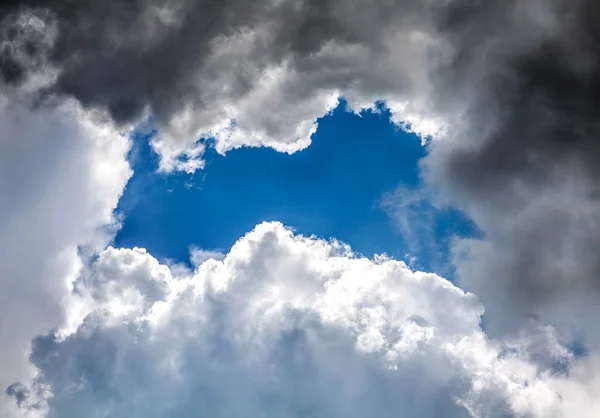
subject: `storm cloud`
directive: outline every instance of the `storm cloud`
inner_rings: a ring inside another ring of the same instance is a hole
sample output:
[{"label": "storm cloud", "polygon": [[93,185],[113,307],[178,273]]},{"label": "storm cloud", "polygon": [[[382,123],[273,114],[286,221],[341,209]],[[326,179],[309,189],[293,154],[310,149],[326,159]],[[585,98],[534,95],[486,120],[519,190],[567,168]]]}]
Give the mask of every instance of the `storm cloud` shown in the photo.
[{"label": "storm cloud", "polygon": [[[600,153],[598,116],[600,116],[599,28],[600,10],[594,1],[556,2],[528,2],[540,22],[545,22],[546,31],[517,15],[509,15],[512,26],[503,26],[496,33],[488,27],[471,26],[476,43],[462,42],[451,68],[464,70],[461,74],[453,77],[468,95],[463,108],[465,123],[447,140],[432,145],[430,155],[424,164],[434,183],[452,197],[453,201],[465,207],[486,235],[483,241],[463,241],[455,247],[460,284],[480,295],[487,309],[491,332],[513,331],[527,321],[547,321],[576,333],[597,334],[591,320],[597,313],[600,280],[599,245],[600,229],[599,182],[597,161]],[[490,28],[501,22],[495,14]],[[522,27],[513,26],[520,18]]]}]

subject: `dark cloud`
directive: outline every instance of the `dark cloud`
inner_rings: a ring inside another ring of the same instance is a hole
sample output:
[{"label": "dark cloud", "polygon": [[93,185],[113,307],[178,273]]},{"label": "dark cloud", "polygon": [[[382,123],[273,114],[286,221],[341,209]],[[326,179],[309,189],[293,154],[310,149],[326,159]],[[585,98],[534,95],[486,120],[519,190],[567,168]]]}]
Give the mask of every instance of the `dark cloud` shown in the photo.
[{"label": "dark cloud", "polygon": [[[279,151],[292,152],[307,147],[315,120],[328,110],[327,98],[340,92],[354,93],[357,100],[370,102],[387,91],[407,91],[413,89],[412,73],[388,68],[396,58],[390,52],[390,33],[402,28],[401,32],[424,24],[430,14],[422,12],[430,6],[417,0],[377,1],[371,4],[356,1],[276,0],[247,1],[239,0],[144,0],[104,2],[96,1],[77,2],[42,0],[25,0],[21,2],[5,2],[0,5],[0,32],[5,40],[0,47],[0,78],[5,86],[22,86],[35,79],[34,97],[53,103],[74,96],[84,107],[105,110],[118,125],[139,122],[144,115],[151,114],[160,134],[153,144],[161,156],[161,168],[194,170],[201,166],[203,148],[195,142],[203,135],[215,136],[215,132],[234,126],[216,141],[219,152],[241,146],[271,146]],[[380,70],[372,73],[368,68],[371,60],[384,62]],[[345,48],[322,53],[325,47],[332,44]],[[412,44],[405,39],[398,39],[397,45]],[[190,160],[188,164],[178,161],[180,157]],[[351,46],[361,47],[357,54]],[[41,73],[46,82],[38,82]]]},{"label": "dark cloud", "polygon": [[[477,293],[485,304],[492,331],[513,330],[528,319],[589,326],[584,318],[598,301],[600,285],[600,215],[598,159],[600,155],[600,8],[596,1],[506,2],[500,6],[501,13],[454,25],[448,25],[457,53],[449,68],[441,69],[440,85],[451,80],[456,84],[445,92],[460,97],[466,122],[457,132],[455,140],[435,145],[426,164],[437,184],[449,190],[455,200],[467,208],[486,235],[485,241],[467,241],[457,247],[458,265],[462,284]],[[477,17],[477,10],[467,14]]]},{"label": "dark cloud", "polygon": [[[31,71],[38,70],[43,64],[59,69],[59,74],[45,93],[74,96],[84,105],[106,108],[118,123],[135,121],[148,105],[154,116],[168,120],[185,102],[196,100],[200,95],[196,91],[203,61],[212,47],[211,43],[221,36],[229,36],[267,21],[274,21],[277,30],[270,58],[271,62],[276,62],[288,53],[308,54],[317,50],[330,39],[351,39],[343,24],[332,15],[331,2],[306,1],[278,6],[269,1],[211,0],[141,0],[105,2],[97,1],[74,2],[70,1],[27,0],[3,2],[0,8],[0,25],[8,42],[3,46],[0,57],[0,73],[5,83],[12,84],[23,82]],[[54,27],[57,35],[50,43],[43,45],[39,39],[39,31],[46,31]],[[39,16],[44,25],[36,28],[22,17],[31,15]],[[28,61],[30,55],[40,58],[34,63]]]},{"label": "dark cloud", "polygon": [[[158,116],[162,116],[190,95],[190,78],[201,60],[210,41],[216,36],[236,29],[245,21],[252,19],[252,8],[239,1],[163,2],[139,0],[106,3],[91,1],[80,2],[31,0],[4,4],[2,13],[8,20],[12,14],[45,11],[44,20],[47,26],[56,26],[56,38],[47,48],[38,52],[46,59],[44,63],[56,66],[61,72],[49,88],[49,93],[73,95],[87,106],[98,106],[106,108],[117,122],[131,121],[140,116],[146,105]],[[12,51],[4,51],[2,73],[7,82],[23,81],[30,69],[24,66],[20,57],[30,40],[26,35]],[[13,28],[12,32],[19,32],[22,24]],[[228,13],[233,9],[238,10],[239,14]]]}]

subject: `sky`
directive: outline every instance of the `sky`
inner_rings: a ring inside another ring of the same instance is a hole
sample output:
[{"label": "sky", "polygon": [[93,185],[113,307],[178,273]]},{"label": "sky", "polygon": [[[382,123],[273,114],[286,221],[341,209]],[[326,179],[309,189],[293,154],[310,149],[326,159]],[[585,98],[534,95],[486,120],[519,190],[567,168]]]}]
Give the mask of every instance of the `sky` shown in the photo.
[{"label": "sky", "polygon": [[18,0],[0,3],[0,418],[265,418],[395,417],[416,418],[597,418],[600,414],[600,238],[600,128],[600,7],[595,0],[374,0],[367,2],[351,0],[118,0],[110,1]]},{"label": "sky", "polygon": [[[134,133],[134,145],[129,157],[134,171],[116,210],[123,215],[122,225],[115,238],[115,245],[125,247],[142,246],[161,260],[176,262],[189,262],[190,247],[222,252],[231,247],[238,238],[257,224],[264,221],[279,221],[303,235],[314,235],[327,239],[335,238],[351,245],[354,251],[369,257],[385,254],[400,260],[412,261],[415,267],[438,272],[449,272],[447,256],[451,242],[456,237],[476,236],[477,230],[461,211],[448,207],[435,208],[427,197],[422,199],[423,206],[416,215],[420,224],[411,231],[404,231],[395,209],[391,207],[392,196],[398,187],[418,193],[423,186],[418,165],[426,150],[419,137],[399,129],[389,118],[389,112],[382,108],[357,114],[348,111],[343,101],[328,115],[323,117],[309,147],[292,155],[282,154],[266,148],[246,148],[232,151],[225,157],[212,150],[205,153],[206,165],[201,172],[166,175],[157,172],[158,158],[149,145],[150,134]],[[408,234],[420,234],[418,243]]]}]

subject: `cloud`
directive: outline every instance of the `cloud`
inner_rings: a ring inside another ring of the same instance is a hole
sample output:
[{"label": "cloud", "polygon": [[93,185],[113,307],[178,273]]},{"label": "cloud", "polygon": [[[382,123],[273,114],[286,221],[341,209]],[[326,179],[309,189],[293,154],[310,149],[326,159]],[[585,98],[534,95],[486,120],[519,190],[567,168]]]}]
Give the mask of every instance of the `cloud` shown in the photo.
[{"label": "cloud", "polygon": [[[442,134],[466,121],[494,125],[500,122],[499,106],[514,96],[531,75],[541,67],[534,61],[550,53],[547,47],[555,38],[564,39],[565,48],[590,40],[587,32],[580,35],[559,17],[569,13],[575,22],[593,13],[580,13],[580,7],[592,7],[589,0],[526,1],[520,0],[482,2],[474,0],[379,0],[368,3],[350,0],[263,0],[259,1],[155,0],[116,1],[109,9],[100,1],[79,3],[68,8],[60,1],[10,2],[3,4],[0,30],[7,35],[0,59],[4,83],[17,84],[40,72],[52,75],[39,93],[45,98],[75,97],[86,107],[106,109],[118,124],[131,124],[150,114],[160,131],[153,144],[161,156],[161,169],[193,171],[203,166],[202,157],[206,144],[198,139],[212,136],[219,153],[243,146],[268,146],[282,152],[295,152],[308,146],[318,118],[329,112],[342,94],[354,110],[373,106],[376,100],[385,100],[398,123],[425,136]],[[593,47],[566,54],[577,55],[580,71],[586,71],[584,57]],[[548,78],[568,80],[559,68]],[[503,85],[487,85],[499,78]],[[477,115],[468,114],[470,105]],[[534,93],[532,84],[526,94]],[[578,29],[593,26],[574,25]]]},{"label": "cloud", "polygon": [[[530,409],[529,393],[559,386],[571,390],[596,383],[584,371],[594,372],[598,294],[598,104],[599,80],[598,32],[599,6],[594,0],[408,0],[364,2],[334,1],[159,1],[83,2],[71,5],[49,1],[4,2],[0,8],[0,71],[4,89],[26,90],[37,106],[55,104],[53,109],[5,101],[5,109],[16,109],[2,123],[6,178],[38,176],[22,188],[5,179],[2,194],[15,201],[6,206],[7,232],[3,232],[8,282],[28,286],[22,295],[11,292],[6,304],[32,299],[27,292],[51,294],[34,300],[61,301],[63,292],[40,278],[77,276],[77,245],[98,241],[94,231],[111,221],[111,211],[127,176],[124,162],[110,182],[97,173],[112,165],[95,163],[96,142],[75,140],[61,147],[47,138],[70,137],[90,111],[107,112],[115,124],[126,127],[150,115],[160,133],[152,144],[161,155],[161,169],[193,171],[201,167],[206,143],[197,139],[211,136],[219,153],[243,146],[268,146],[282,152],[293,152],[308,146],[318,117],[328,112],[342,94],[353,109],[371,106],[375,100],[386,100],[397,122],[420,133],[444,137],[429,144],[430,155],[423,162],[426,180],[471,215],[484,235],[482,240],[463,240],[455,249],[459,285],[476,293],[486,308],[486,329],[492,337],[515,337],[524,328],[552,325],[561,343],[581,333],[592,349],[587,369],[578,359],[574,382],[552,378],[540,381],[505,371],[508,361],[481,363],[495,349],[482,334],[470,341],[483,352],[452,342],[455,362],[474,387],[484,387],[478,398],[471,389],[456,394],[470,410],[485,416],[486,406],[502,398],[511,411]],[[91,297],[111,319],[113,299],[128,319],[156,305],[148,294],[163,294],[152,286],[142,292],[134,279],[127,287],[95,285]],[[48,312],[37,314],[21,328],[4,319],[17,347],[24,347],[25,335],[42,330],[61,316],[59,305],[49,303]],[[355,324],[350,340],[374,354],[389,336],[377,327],[372,335]],[[64,340],[39,339],[36,360],[42,369],[43,347],[78,351],[79,333]],[[106,328],[103,316],[90,326],[103,342],[105,328],[130,342],[130,330],[113,324]],[[315,317],[318,338],[330,331],[321,311],[290,298]],[[23,404],[46,385],[41,380],[35,387],[13,386],[11,392]],[[121,406],[111,389],[84,392],[86,397],[103,396]],[[256,401],[244,374],[236,394]],[[55,396],[68,413],[86,407],[87,403],[72,405]],[[102,162],[123,161],[124,148],[119,148]],[[59,130],[57,136],[41,133],[47,124]],[[71,383],[72,375],[41,378]],[[418,341],[429,341],[427,330],[416,332]],[[103,370],[85,370],[110,382]],[[228,325],[227,299],[222,312],[216,309]],[[170,290],[162,304],[171,313]],[[346,358],[364,364],[354,350]],[[32,312],[47,308],[42,302],[33,304]],[[104,129],[86,122],[81,129]],[[47,191],[68,192],[68,199]],[[221,266],[216,259],[200,266]],[[265,279],[277,273],[263,268]],[[36,277],[36,282],[11,278]],[[432,377],[441,393],[445,387]],[[225,273],[223,289],[230,289]],[[429,378],[429,368],[419,375]]]},{"label": "cloud", "polygon": [[115,2],[109,7],[98,1],[73,4],[67,9],[62,1],[26,2],[5,2],[1,7],[0,32],[6,34],[0,57],[0,72],[5,84],[18,85],[38,74],[47,74],[46,83],[37,90],[42,99],[54,101],[66,96],[76,98],[85,107],[106,110],[117,124],[132,124],[150,114],[160,132],[153,144],[161,156],[162,169],[192,171],[201,167],[205,144],[197,141],[205,136],[216,137],[216,149],[220,152],[243,146],[268,146],[282,152],[294,152],[308,146],[318,118],[335,106],[341,94],[354,109],[373,106],[376,100],[386,99],[400,122],[429,133],[437,131],[436,117],[423,115],[427,75],[431,66],[428,56],[441,47],[430,27],[432,19],[445,9],[435,2],[404,0],[396,2],[378,1],[368,4],[352,2],[353,14],[347,13],[349,5],[341,1],[292,1],[266,0],[251,2],[232,0],[220,2],[201,0],[137,0]]},{"label": "cloud", "polygon": [[420,417],[501,417],[510,416],[562,417],[560,408],[571,400],[556,391],[555,382],[565,385],[565,375],[547,369],[553,364],[573,361],[568,352],[557,343],[551,328],[540,330],[536,340],[528,334],[510,345],[488,340],[479,325],[483,308],[477,298],[437,275],[412,271],[402,262],[386,259],[355,258],[348,247],[340,243],[295,235],[278,223],[262,223],[236,243],[223,260],[207,259],[191,275],[177,276],[142,249],[107,248],[98,257],[85,279],[92,301],[90,313],[73,333],[61,339],[52,333],[35,339],[31,359],[40,372],[33,381],[12,384],[8,391],[22,407],[47,408],[49,417],[126,417],[191,416],[199,413],[215,416],[333,416],[362,417],[366,415]]},{"label": "cloud", "polygon": [[222,260],[226,256],[221,251],[215,250],[206,250],[199,248],[193,245],[190,249],[190,260],[193,266],[197,266],[210,259]]},{"label": "cloud", "polygon": [[[454,125],[445,141],[434,142],[424,163],[427,180],[469,213],[484,234],[484,239],[463,241],[455,249],[460,285],[477,294],[485,305],[488,331],[497,335],[517,330],[530,320],[554,324],[566,334],[581,334],[597,343],[598,337],[593,320],[596,316],[599,299],[598,227],[600,219],[598,200],[598,97],[599,76],[598,29],[599,10],[596,2],[582,0],[572,2],[552,1],[510,2],[474,12],[485,12],[485,16],[472,20],[468,32],[461,32],[453,64],[456,89],[467,99],[463,104],[463,123]],[[463,39],[468,34],[473,40]]]},{"label": "cloud", "polygon": [[376,204],[389,215],[392,224],[402,236],[409,251],[406,255],[410,260],[411,267],[418,266],[421,270],[423,263],[430,266],[427,270],[432,270],[440,274],[451,273],[453,266],[450,253],[453,243],[458,236],[473,236],[477,232],[471,222],[465,218],[463,214],[440,200],[433,191],[426,187],[412,188],[401,185],[391,192],[385,193]]},{"label": "cloud", "polygon": [[98,122],[93,114],[83,111],[73,100],[53,108],[39,108],[34,111],[18,95],[2,94],[0,98],[0,253],[0,338],[2,345],[0,360],[0,384],[3,388],[0,398],[0,416],[10,417],[12,401],[4,397],[4,389],[16,380],[30,378],[35,373],[28,359],[33,337],[50,329],[66,325],[77,316],[78,306],[67,303],[87,254],[104,249],[115,228],[115,219],[112,212],[130,174],[129,166],[125,158],[130,142],[109,125]]}]

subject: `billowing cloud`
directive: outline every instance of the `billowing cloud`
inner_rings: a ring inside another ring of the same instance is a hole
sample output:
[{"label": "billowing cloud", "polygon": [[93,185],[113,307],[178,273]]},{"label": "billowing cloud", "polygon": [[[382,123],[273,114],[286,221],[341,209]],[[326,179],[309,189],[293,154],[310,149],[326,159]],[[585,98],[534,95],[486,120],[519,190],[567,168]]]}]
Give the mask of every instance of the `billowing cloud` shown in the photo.
[{"label": "billowing cloud", "polygon": [[0,95],[0,342],[0,384],[3,388],[0,397],[0,416],[11,417],[9,409],[13,402],[4,396],[4,389],[14,381],[31,377],[34,370],[28,360],[32,337],[53,328],[68,325],[69,318],[76,318],[78,307],[68,303],[75,281],[80,273],[82,262],[90,253],[103,249],[114,231],[115,222],[113,210],[130,174],[129,166],[125,158],[129,147],[129,141],[108,124],[98,122],[95,115],[84,111],[77,104],[70,101],[51,109],[44,108],[33,111],[18,96]]},{"label": "billowing cloud", "polygon": [[[477,299],[437,275],[411,271],[404,263],[387,259],[355,258],[346,245],[296,235],[278,223],[262,223],[237,242],[223,260],[207,259],[188,275],[176,276],[143,249],[105,249],[84,277],[90,311],[74,333],[60,337],[53,333],[38,337],[33,344],[32,363],[40,370],[36,380],[12,384],[8,391],[24,409],[48,410],[48,417],[150,417],[206,415],[218,417],[300,416],[395,417],[505,417],[509,416],[566,417],[562,408],[571,402],[569,390],[559,394],[557,382],[565,385],[565,372],[574,357],[558,343],[550,327],[505,345],[487,339],[479,325],[483,307]],[[582,405],[580,417],[592,417]]]},{"label": "billowing cloud", "polygon": [[[51,100],[67,96],[75,97],[86,107],[105,109],[118,124],[130,124],[150,114],[160,131],[153,145],[162,157],[162,168],[192,171],[203,165],[201,159],[205,145],[197,139],[207,136],[216,137],[216,148],[221,152],[241,146],[269,146],[283,152],[294,152],[309,145],[316,119],[329,111],[343,94],[354,109],[373,105],[376,100],[386,99],[402,122],[413,122],[416,127],[421,119],[427,86],[426,79],[441,43],[430,26],[437,15],[447,13],[441,3],[410,0],[372,2],[263,0],[259,1],[151,0],[117,1],[106,7],[104,2],[66,3],[59,1],[4,2],[0,10],[0,30],[5,36],[0,57],[0,69],[5,83],[18,84],[39,73],[47,74],[47,83],[38,90],[38,95]],[[424,131],[435,132],[436,124],[420,124]]]}]

